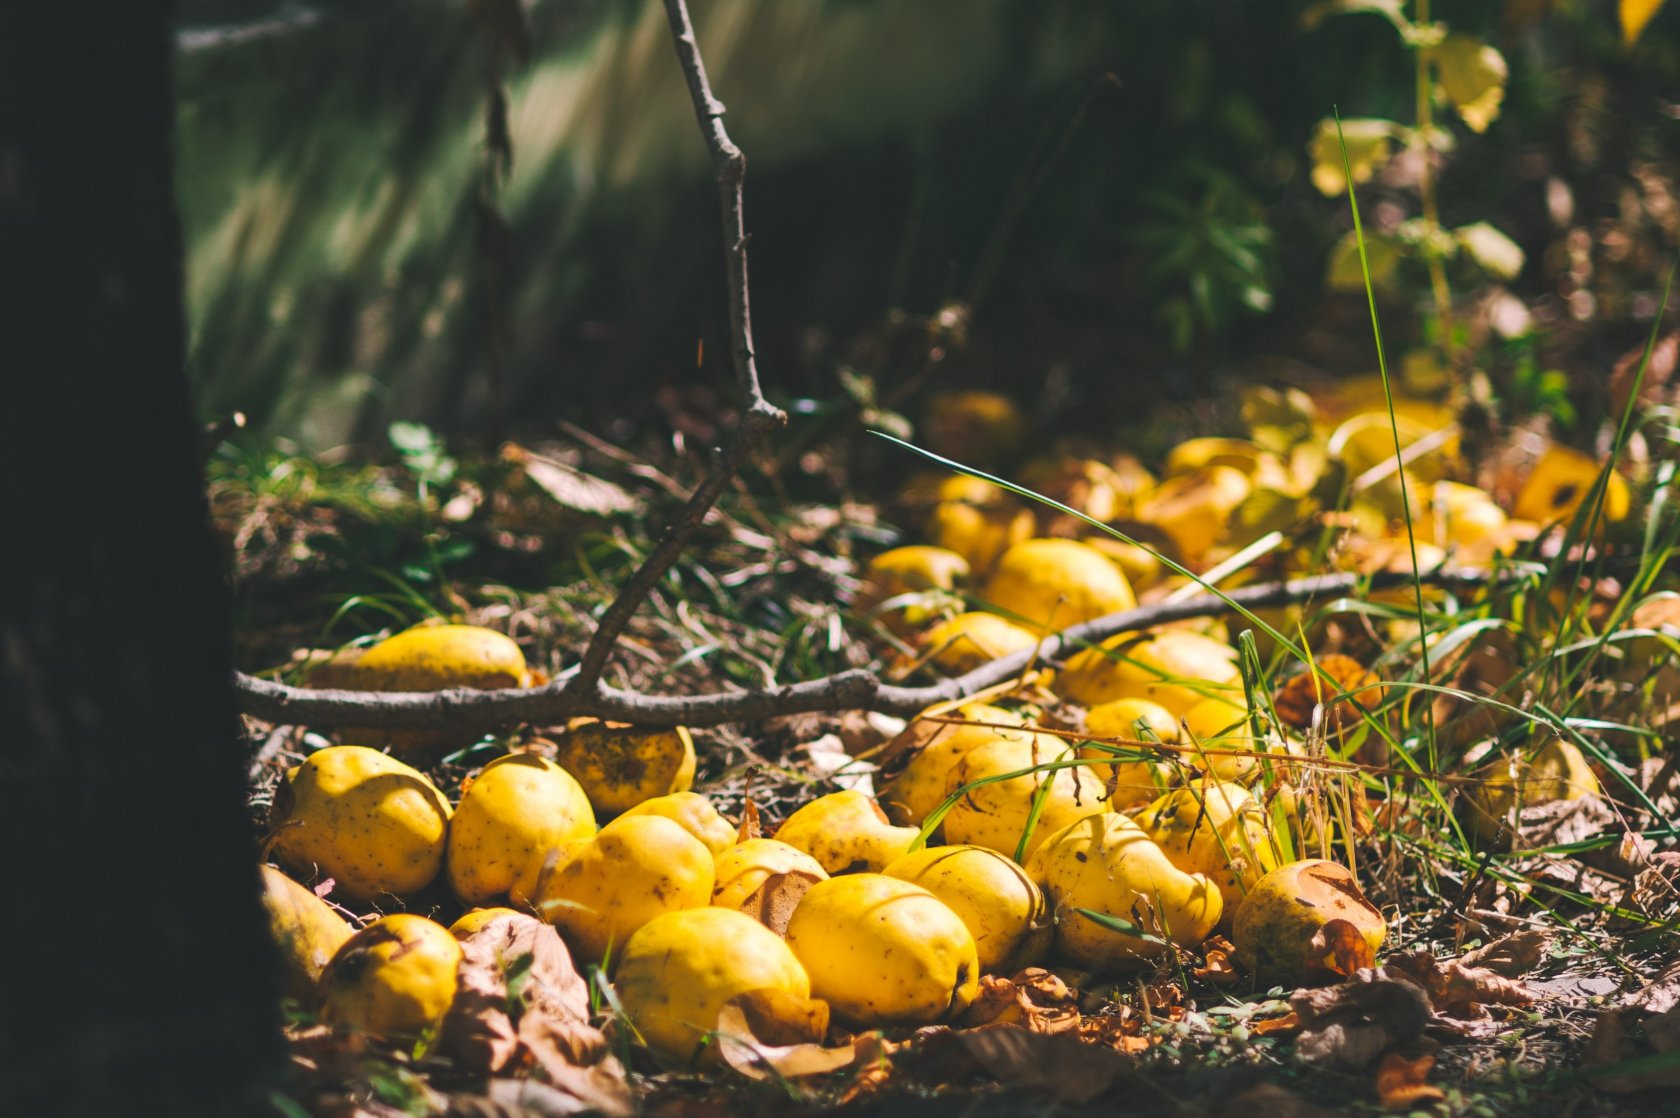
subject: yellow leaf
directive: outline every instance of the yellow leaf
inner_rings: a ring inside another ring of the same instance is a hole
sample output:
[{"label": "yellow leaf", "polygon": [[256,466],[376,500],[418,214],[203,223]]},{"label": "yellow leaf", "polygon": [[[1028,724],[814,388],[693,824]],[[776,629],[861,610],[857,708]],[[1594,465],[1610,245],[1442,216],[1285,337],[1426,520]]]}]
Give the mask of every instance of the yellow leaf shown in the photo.
[{"label": "yellow leaf", "polygon": [[1342,120],[1342,133],[1346,146],[1347,165],[1345,169],[1335,121],[1331,118],[1320,121],[1308,149],[1313,165],[1311,173],[1312,182],[1324,195],[1333,196],[1345,192],[1348,182],[1347,170],[1351,170],[1354,185],[1367,183],[1391,154],[1395,127],[1392,121],[1370,118],[1356,118]]},{"label": "yellow leaf", "polygon": [[1492,276],[1505,280],[1514,279],[1521,271],[1525,257],[1522,249],[1503,233],[1488,223],[1479,222],[1456,229],[1454,235],[1464,251]]},{"label": "yellow leaf", "polygon": [[[1360,261],[1357,238],[1354,232],[1350,231],[1332,248],[1327,261],[1326,284],[1330,290],[1338,292],[1358,292],[1364,290],[1364,276]],[[1392,280],[1398,266],[1400,254],[1393,242],[1385,238],[1366,237],[1366,248],[1373,287],[1382,288]]]},{"label": "yellow leaf", "polygon": [[1645,28],[1663,5],[1663,0],[1619,0],[1619,16],[1622,29],[1624,45],[1631,47],[1638,40]]},{"label": "yellow leaf", "polygon": [[1441,88],[1471,130],[1480,133],[1499,115],[1508,71],[1505,59],[1497,49],[1472,36],[1453,34],[1432,52],[1439,73]]}]

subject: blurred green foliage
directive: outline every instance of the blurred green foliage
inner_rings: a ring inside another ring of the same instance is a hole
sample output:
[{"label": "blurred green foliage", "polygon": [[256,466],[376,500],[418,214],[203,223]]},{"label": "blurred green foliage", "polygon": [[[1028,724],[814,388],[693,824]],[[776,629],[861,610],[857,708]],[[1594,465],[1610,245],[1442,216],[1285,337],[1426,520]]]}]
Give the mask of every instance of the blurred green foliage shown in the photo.
[{"label": "blurred green foliage", "polygon": [[[1074,388],[1117,373],[1167,385],[1150,370],[1206,366],[1250,345],[1258,330],[1291,338],[1323,308],[1326,255],[1348,227],[1345,203],[1313,188],[1308,150],[1315,126],[1335,106],[1366,119],[1414,120],[1417,75],[1389,20],[1368,15],[1313,22],[1321,5],[1300,0],[1191,0],[1171,5],[1117,5],[1105,0],[717,0],[697,8],[700,40],[734,135],[749,155],[748,203],[760,352],[779,395],[835,397],[846,345],[899,311],[926,316],[954,301],[975,303],[971,378],[1039,383],[1051,364],[1064,364]],[[505,361],[509,415],[648,418],[693,388],[698,338],[701,382],[728,398],[727,340],[712,187],[657,2],[541,0],[527,7],[534,59],[505,76],[512,168],[499,196],[508,261],[491,286],[478,201],[483,164],[487,43],[455,0],[340,0],[305,10],[232,0],[199,0],[181,9],[179,193],[188,245],[192,369],[206,413],[244,409],[262,430],[314,447],[381,438],[393,420],[423,421],[448,436],[483,432],[492,406],[485,375],[494,351]],[[1438,1],[1432,18],[1500,51],[1510,66],[1499,125],[1460,144],[1439,179],[1440,226],[1477,259],[1525,261],[1513,282],[1530,298],[1556,298],[1556,316],[1636,327],[1676,237],[1676,218],[1662,206],[1680,156],[1671,110],[1680,64],[1675,6],[1662,9],[1630,50],[1609,0]],[[1368,189],[1374,235],[1417,247],[1429,231],[1403,225],[1407,184],[1375,171]],[[888,361],[866,367],[887,399],[913,371]]]}]

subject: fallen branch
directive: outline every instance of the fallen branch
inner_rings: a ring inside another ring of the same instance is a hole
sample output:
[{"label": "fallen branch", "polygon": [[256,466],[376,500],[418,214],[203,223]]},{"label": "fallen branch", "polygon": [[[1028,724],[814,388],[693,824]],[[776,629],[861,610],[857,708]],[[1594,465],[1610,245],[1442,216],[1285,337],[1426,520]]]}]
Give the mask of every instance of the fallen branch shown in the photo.
[{"label": "fallen branch", "polygon": [[[1170,622],[1233,613],[1233,604],[1251,611],[1412,584],[1411,572],[1383,572],[1375,574],[1329,574],[1248,586],[1222,596],[1206,595],[1138,607],[1074,626],[1045,639],[1038,648],[997,659],[963,675],[920,687],[892,686],[864,669],[782,687],[692,696],[648,696],[582,680],[580,676],[532,689],[491,691],[460,689],[431,692],[368,692],[296,688],[238,673],[235,684],[245,713],[276,723],[380,728],[493,728],[517,723],[554,724],[575,716],[591,716],[652,726],[708,726],[802,713],[865,710],[909,717],[936,703],[959,701],[1019,675],[1035,664],[1054,664],[1067,654],[1123,633],[1139,631]],[[1521,580],[1521,572],[1444,567],[1421,576],[1425,585],[1476,588]]]}]

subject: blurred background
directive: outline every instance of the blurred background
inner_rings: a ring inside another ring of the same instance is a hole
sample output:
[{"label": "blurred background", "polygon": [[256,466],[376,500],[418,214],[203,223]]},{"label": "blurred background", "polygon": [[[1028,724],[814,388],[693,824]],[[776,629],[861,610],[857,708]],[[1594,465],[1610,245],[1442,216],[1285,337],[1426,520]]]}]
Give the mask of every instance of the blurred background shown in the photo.
[{"label": "blurred background", "polygon": [[[1348,198],[1315,172],[1315,139],[1328,115],[1413,126],[1423,105],[1399,3],[1202,0],[1134,5],[1091,0],[693,0],[699,40],[732,135],[745,151],[755,325],[769,393],[801,418],[845,400],[915,413],[925,391],[986,386],[1021,398],[1042,427],[1115,429],[1158,407],[1205,397],[1227,379],[1362,370],[1375,365],[1363,288],[1347,271]],[[259,433],[314,451],[383,437],[394,419],[474,440],[563,418],[618,440],[650,427],[708,434],[733,403],[715,193],[658,0],[314,0],[183,0],[177,5],[178,195],[187,241],[192,378],[206,419],[241,409]],[[1617,0],[1438,2],[1428,21],[1495,48],[1507,67],[1496,118],[1475,129],[1443,70],[1428,93],[1441,120],[1429,173],[1439,219],[1425,229],[1417,158],[1386,160],[1360,189],[1388,333],[1400,348],[1445,344],[1498,377],[1554,370],[1552,401],[1590,418],[1615,358],[1647,332],[1680,237],[1680,11],[1660,8],[1633,40]],[[1436,251],[1458,309],[1443,340],[1426,261],[1443,229],[1466,250]],[[1468,223],[1491,226],[1503,240],[1458,235]]]}]

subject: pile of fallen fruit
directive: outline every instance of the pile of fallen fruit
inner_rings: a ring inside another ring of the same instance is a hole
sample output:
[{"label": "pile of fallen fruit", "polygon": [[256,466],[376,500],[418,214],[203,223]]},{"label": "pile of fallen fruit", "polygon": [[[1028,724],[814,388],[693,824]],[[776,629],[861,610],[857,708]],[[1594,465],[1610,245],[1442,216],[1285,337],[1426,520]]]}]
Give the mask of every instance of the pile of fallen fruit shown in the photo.
[{"label": "pile of fallen fruit", "polygon": [[[1154,976],[1180,967],[1216,983],[1310,988],[1249,1029],[1377,1028],[1364,1059],[1386,1052],[1384,1101],[1430,1102],[1427,1058],[1393,1044],[1441,1021],[1530,1003],[1501,952],[1448,964],[1416,950],[1375,966],[1392,924],[1361,892],[1356,851],[1375,823],[1398,827],[1403,803],[1380,798],[1401,770],[1406,695],[1385,682],[1414,670],[1426,585],[1373,596],[1384,609],[1282,607],[1246,617],[1194,619],[1118,635],[965,700],[928,709],[870,752],[874,782],[810,798],[766,837],[754,807],[732,822],[692,787],[697,762],[690,733],[582,720],[473,774],[453,805],[419,767],[461,744],[433,731],[345,731],[285,775],[270,820],[267,877],[269,910],[297,1004],[331,1028],[422,1045],[482,1072],[539,1064],[548,1082],[605,1111],[625,1105],[617,1056],[639,1045],[663,1068],[721,1067],[788,1078],[863,1067],[916,1028],[940,1023],[1093,1039],[1104,1014],[1080,1011],[1077,989],[1088,975]],[[1250,438],[1191,439],[1169,454],[1159,480],[1132,458],[1058,459],[1027,466],[1019,484],[1058,503],[1038,506],[973,476],[913,480],[901,499],[930,541],[875,556],[853,610],[898,651],[898,672],[954,675],[1038,645],[1048,634],[1150,602],[1312,570],[1407,571],[1493,563],[1570,524],[1589,497],[1603,494],[1589,529],[1629,517],[1629,486],[1586,456],[1548,443],[1480,488],[1456,479],[1457,429],[1434,405],[1400,400],[1396,422],[1374,408],[1369,384],[1322,399],[1262,390],[1245,404]],[[1556,731],[1513,732],[1509,705],[1427,695],[1439,780],[1455,802],[1436,822],[1484,853],[1510,848],[1526,811],[1603,797],[1602,765]],[[428,625],[318,666],[318,685],[394,691],[529,686],[533,676],[512,639],[471,625]],[[947,450],[972,462],[1020,437],[1010,409],[978,396],[948,402]],[[327,898],[357,911],[401,909],[410,897],[451,925],[399,910],[356,929]],[[1261,656],[1279,670],[1280,685],[1259,688]],[[1410,640],[1404,659],[1374,660]]]}]

